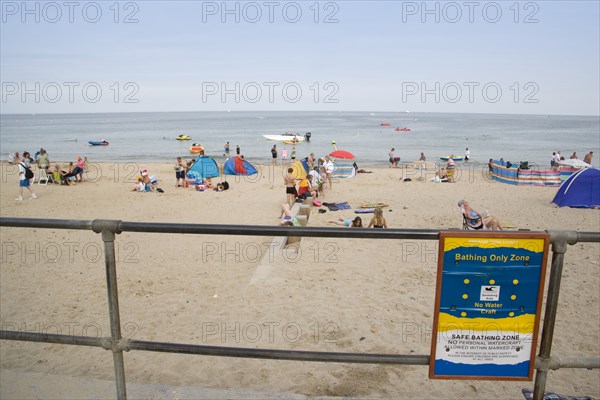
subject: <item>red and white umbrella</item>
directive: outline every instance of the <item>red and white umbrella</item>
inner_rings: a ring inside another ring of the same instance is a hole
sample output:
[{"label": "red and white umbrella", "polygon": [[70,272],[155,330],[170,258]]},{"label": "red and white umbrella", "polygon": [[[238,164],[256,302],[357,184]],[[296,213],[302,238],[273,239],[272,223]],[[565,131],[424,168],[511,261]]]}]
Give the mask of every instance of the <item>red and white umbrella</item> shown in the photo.
[{"label": "red and white umbrella", "polygon": [[353,154],[347,151],[343,150],[336,150],[330,153],[329,154],[329,155],[335,158],[342,159],[354,159],[355,157]]}]

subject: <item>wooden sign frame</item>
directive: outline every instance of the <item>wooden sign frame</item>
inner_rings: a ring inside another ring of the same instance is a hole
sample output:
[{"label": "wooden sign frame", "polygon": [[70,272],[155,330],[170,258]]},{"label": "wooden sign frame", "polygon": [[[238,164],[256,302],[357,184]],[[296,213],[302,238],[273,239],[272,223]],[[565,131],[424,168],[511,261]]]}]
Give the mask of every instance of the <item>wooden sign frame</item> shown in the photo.
[{"label": "wooden sign frame", "polygon": [[[548,255],[550,234],[544,233],[487,231],[478,232],[465,231],[461,232],[441,232],[439,241],[438,264],[432,340],[429,368],[429,379],[449,379],[531,381],[533,377]],[[525,353],[519,353],[521,349],[529,351],[528,361]]]}]

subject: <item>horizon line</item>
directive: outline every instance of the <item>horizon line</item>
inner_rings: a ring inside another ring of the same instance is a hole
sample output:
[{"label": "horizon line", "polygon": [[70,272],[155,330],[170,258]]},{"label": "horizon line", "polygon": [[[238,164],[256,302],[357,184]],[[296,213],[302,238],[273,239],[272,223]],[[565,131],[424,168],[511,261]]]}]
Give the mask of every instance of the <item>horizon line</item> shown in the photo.
[{"label": "horizon line", "polygon": [[490,115],[502,115],[543,116],[588,117],[595,117],[600,118],[600,114],[596,115],[588,114],[547,114],[509,113],[503,112],[499,113],[481,112],[453,112],[431,111],[388,111],[366,110],[326,110],[322,111],[310,110],[185,110],[183,111],[109,111],[87,112],[54,112],[56,113],[41,112],[37,113],[33,112],[9,113],[4,113],[0,112],[0,117],[13,115],[22,116],[51,115],[75,115],[98,114],[145,114],[168,113],[222,113],[226,114],[235,113],[325,113],[381,113],[412,114],[467,114]]}]

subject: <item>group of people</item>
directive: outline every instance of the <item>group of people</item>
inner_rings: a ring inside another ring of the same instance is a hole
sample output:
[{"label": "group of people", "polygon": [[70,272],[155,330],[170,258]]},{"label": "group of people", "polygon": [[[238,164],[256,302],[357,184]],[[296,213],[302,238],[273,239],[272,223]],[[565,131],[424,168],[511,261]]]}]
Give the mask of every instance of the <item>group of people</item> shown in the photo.
[{"label": "group of people", "polygon": [[[271,149],[272,161],[272,165],[277,165],[278,158],[279,156],[279,152],[276,144],[275,143]],[[284,148],[281,151],[281,161],[282,165],[287,163],[288,155],[288,151],[286,147],[282,147]],[[290,156],[290,160],[291,162],[295,161],[297,155],[295,146],[294,145],[291,149]],[[312,154],[311,152],[311,156],[315,156]]]},{"label": "group of people", "polygon": [[[224,146],[224,156],[229,156],[230,150],[230,143],[231,142],[227,141]],[[238,155],[238,157],[241,153],[241,149],[239,145],[236,145],[236,155]]]},{"label": "group of people", "polygon": [[290,205],[294,203],[297,197],[305,197],[309,195],[315,198],[325,196],[326,183],[331,190],[332,186],[332,174],[334,170],[334,166],[332,158],[328,156],[321,158],[315,163],[314,153],[311,153],[306,159],[309,172],[300,178],[296,179],[294,168],[290,167],[287,169],[287,173],[284,177],[284,184],[286,191],[287,201]]},{"label": "group of people", "polygon": [[[558,169],[560,165],[560,162],[565,160],[565,157],[561,155],[560,151],[555,151],[557,152],[553,152],[550,160],[550,164],[551,168],[556,169]],[[593,156],[593,151],[591,151],[585,155],[583,161],[586,163],[591,165]],[[569,159],[578,159],[577,153],[573,152]]]},{"label": "group of people", "polygon": [[[366,228],[388,228],[387,222],[383,215],[382,207],[377,207],[374,211],[374,215]],[[347,219],[340,217],[336,220],[331,220],[327,222],[332,223],[338,225],[348,227],[363,227],[362,221],[361,217],[358,216],[354,218]]]},{"label": "group of people", "polygon": [[[8,159],[9,163],[18,165],[19,181],[19,195],[16,201],[22,201],[24,190],[27,189],[31,194],[31,199],[36,199],[37,195],[33,191],[31,187],[31,183],[35,176],[32,170],[33,164],[37,165],[37,169],[44,172],[47,180],[52,180],[53,182],[71,186],[78,182],[85,182],[84,173],[87,169],[87,157],[83,157],[78,156],[76,162],[70,162],[67,171],[63,170],[59,164],[55,164],[52,168],[47,151],[42,148],[32,156],[27,150],[21,155],[18,153],[10,154]],[[39,176],[38,179],[43,179]]]}]

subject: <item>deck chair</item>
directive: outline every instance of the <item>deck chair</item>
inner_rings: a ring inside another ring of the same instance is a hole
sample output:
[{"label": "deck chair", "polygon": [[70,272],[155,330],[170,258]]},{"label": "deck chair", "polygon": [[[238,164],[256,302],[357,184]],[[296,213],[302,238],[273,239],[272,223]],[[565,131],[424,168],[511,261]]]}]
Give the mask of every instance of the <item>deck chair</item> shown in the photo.
[{"label": "deck chair", "polygon": [[467,216],[465,211],[463,207],[460,207],[461,212],[463,217],[463,230],[484,230],[486,229],[485,225],[482,220],[481,217],[475,218],[471,218]]},{"label": "deck chair", "polygon": [[481,218],[472,219],[463,214],[463,230],[484,230],[486,229],[484,224],[483,223]]}]

